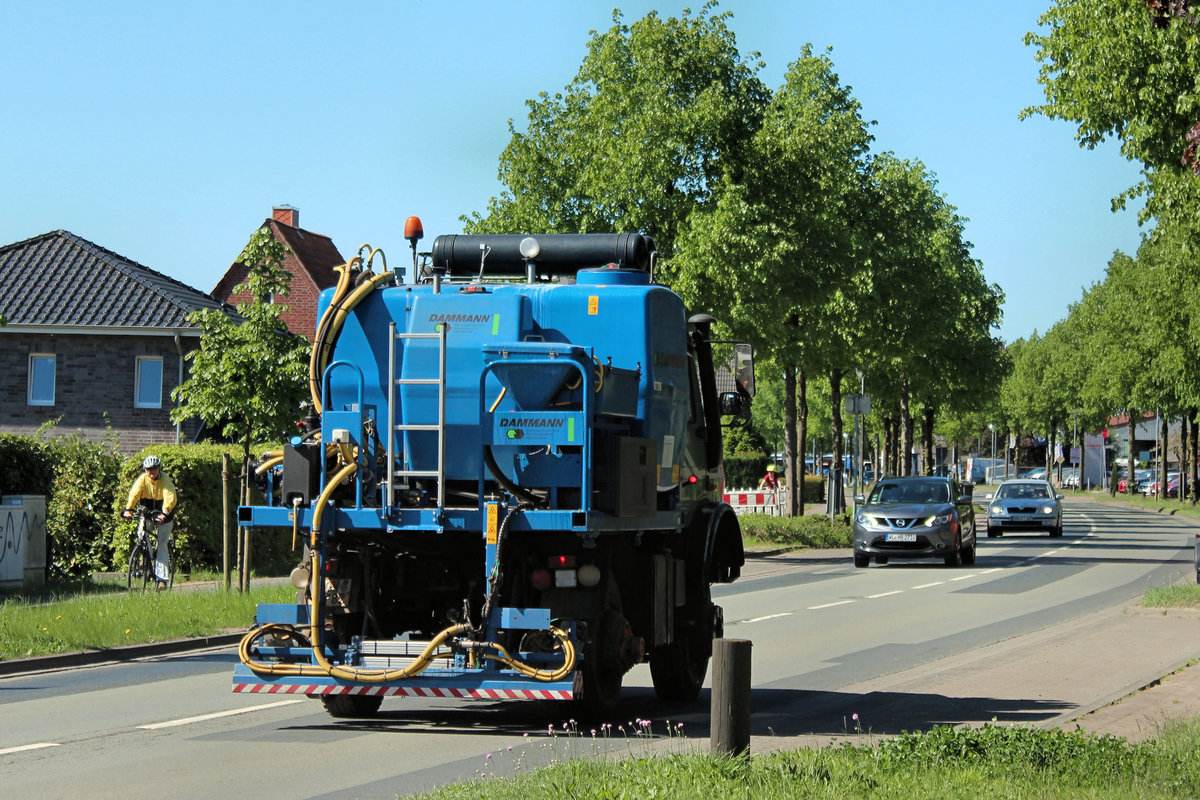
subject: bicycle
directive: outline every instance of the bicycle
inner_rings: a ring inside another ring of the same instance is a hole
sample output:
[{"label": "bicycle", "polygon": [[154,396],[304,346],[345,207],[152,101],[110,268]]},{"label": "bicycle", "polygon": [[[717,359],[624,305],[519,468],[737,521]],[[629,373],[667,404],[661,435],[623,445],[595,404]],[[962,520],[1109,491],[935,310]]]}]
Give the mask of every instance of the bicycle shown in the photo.
[{"label": "bicycle", "polygon": [[[127,571],[127,588],[132,589],[138,581],[143,591],[152,580],[159,582],[155,574],[158,527],[152,517],[159,512],[144,506],[138,506],[137,513],[138,523],[133,543],[130,552]],[[173,538],[168,538],[167,551],[166,580],[161,582],[168,588],[172,588],[176,565]],[[150,537],[152,530],[155,538],[154,547],[151,546]]]}]

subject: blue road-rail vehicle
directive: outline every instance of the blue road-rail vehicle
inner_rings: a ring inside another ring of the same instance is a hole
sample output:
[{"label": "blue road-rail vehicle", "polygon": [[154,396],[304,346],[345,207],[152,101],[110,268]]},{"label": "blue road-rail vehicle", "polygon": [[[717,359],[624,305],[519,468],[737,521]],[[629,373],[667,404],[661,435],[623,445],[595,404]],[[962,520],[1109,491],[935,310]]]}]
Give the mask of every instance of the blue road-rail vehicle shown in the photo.
[{"label": "blue road-rail vehicle", "polygon": [[709,587],[737,579],[745,559],[737,517],[723,501],[722,425],[745,418],[755,386],[750,346],[713,340],[711,315],[687,317],[681,297],[652,280],[656,254],[652,238],[637,234],[461,235],[436,237],[431,252],[418,253],[421,225],[414,216],[405,225],[413,256],[410,275],[388,273],[382,253],[365,246],[340,271],[338,286],[322,292],[310,365],[312,397],[304,432],[256,465],[268,502],[238,509],[239,523],[249,528],[288,528],[305,555],[292,575],[296,604],[259,604],[255,626],[242,641],[233,683],[237,692],[301,694],[317,698],[336,718],[372,716],[385,696],[571,700],[580,714],[610,711],[628,669],[648,661],[657,697],[681,702],[697,698],[723,624]]}]

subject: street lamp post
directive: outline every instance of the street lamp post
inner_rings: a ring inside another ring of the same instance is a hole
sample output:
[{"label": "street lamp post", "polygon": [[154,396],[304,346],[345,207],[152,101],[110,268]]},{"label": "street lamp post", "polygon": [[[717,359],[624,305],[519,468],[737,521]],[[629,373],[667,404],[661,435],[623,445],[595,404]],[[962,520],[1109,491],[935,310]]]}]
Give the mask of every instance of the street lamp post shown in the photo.
[{"label": "street lamp post", "polygon": [[862,399],[865,395],[865,372],[860,369],[855,369],[860,381],[860,399],[856,407],[855,426],[855,454],[856,462],[855,485],[855,496],[861,495],[863,491],[863,452],[862,441],[865,431],[861,430],[865,425],[865,420],[862,420]]}]

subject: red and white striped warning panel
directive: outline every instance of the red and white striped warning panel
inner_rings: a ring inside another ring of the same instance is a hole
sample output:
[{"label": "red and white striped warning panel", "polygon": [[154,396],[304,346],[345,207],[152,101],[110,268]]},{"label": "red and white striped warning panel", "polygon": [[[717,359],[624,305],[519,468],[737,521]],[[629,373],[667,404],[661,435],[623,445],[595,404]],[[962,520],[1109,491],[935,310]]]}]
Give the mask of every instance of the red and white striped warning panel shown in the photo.
[{"label": "red and white striped warning panel", "polygon": [[361,687],[349,687],[315,684],[258,684],[236,683],[232,691],[243,693],[323,695],[343,694],[352,695],[428,697],[436,698],[512,700],[573,700],[573,692],[568,690],[502,689],[465,689],[422,687],[389,687],[381,686]]},{"label": "red and white striped warning panel", "polygon": [[723,495],[724,502],[731,506],[738,513],[757,513],[778,516],[783,516],[784,499],[783,492],[777,491],[763,491],[731,489]]}]

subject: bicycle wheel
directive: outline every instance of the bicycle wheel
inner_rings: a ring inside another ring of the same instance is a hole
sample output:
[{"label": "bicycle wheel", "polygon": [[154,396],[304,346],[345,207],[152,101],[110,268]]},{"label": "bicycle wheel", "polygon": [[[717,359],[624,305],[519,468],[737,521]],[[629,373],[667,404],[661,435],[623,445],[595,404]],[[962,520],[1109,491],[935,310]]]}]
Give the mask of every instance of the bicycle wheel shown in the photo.
[{"label": "bicycle wheel", "polygon": [[168,542],[168,578],[167,587],[172,589],[177,565],[173,537]]},{"label": "bicycle wheel", "polygon": [[127,574],[127,588],[132,589],[136,587],[144,590],[153,575],[153,560],[144,543],[136,540],[130,553]]}]

